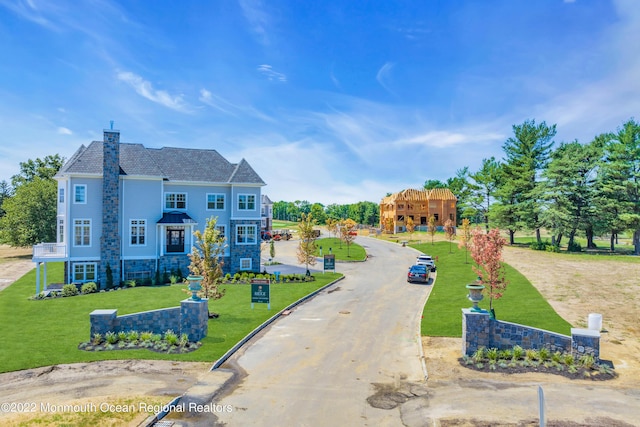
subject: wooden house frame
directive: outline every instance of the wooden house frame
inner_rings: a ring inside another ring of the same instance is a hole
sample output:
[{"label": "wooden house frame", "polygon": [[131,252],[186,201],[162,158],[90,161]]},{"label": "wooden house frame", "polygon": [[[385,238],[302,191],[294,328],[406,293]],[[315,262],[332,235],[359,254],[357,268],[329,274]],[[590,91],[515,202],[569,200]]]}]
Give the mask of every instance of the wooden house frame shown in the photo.
[{"label": "wooden house frame", "polygon": [[406,231],[406,218],[412,218],[417,229],[426,228],[430,217],[434,216],[436,220],[436,226],[442,227],[448,218],[457,224],[456,210],[457,198],[448,188],[436,188],[431,190],[419,189],[407,189],[383,198],[380,204],[380,228],[393,233]]}]

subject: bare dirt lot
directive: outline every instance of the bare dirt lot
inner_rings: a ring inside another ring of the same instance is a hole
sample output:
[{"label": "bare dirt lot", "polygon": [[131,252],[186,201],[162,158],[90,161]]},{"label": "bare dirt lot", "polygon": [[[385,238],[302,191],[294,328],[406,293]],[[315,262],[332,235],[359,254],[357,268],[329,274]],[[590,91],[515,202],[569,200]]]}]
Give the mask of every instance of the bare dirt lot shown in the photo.
[{"label": "bare dirt lot", "polygon": [[[569,257],[517,248],[505,248],[504,260],[523,273],[537,288],[561,316],[577,327],[586,327],[588,313],[602,313],[604,333],[601,338],[601,358],[612,361],[619,376],[604,383],[606,390],[640,396],[640,327],[637,322],[640,311],[640,263],[592,260],[587,257]],[[0,402],[48,402],[58,404],[80,404],[88,402],[141,402],[145,400],[165,403],[184,392],[206,375],[210,364],[160,361],[106,361],[93,363],[66,365],[0,374]],[[545,384],[550,388],[555,387],[570,400],[578,389],[591,390],[594,386],[591,380],[570,380],[560,376],[531,373],[512,375],[476,372],[460,365],[457,360],[461,355],[461,339],[424,337],[423,345],[429,378],[428,385],[443,396],[459,399],[472,390],[478,381],[484,381],[481,387],[494,387],[492,397],[502,389],[511,387],[514,399],[519,385]],[[468,411],[462,414],[452,401],[450,412],[438,413],[433,401],[431,418],[440,421],[423,425],[454,426],[497,426],[536,425],[535,420],[528,423],[497,422],[514,418],[514,405],[492,405],[489,412],[481,399],[476,402],[480,416],[477,420],[467,415],[472,406],[470,399],[464,404]],[[60,425],[51,417],[42,420],[43,414],[0,413],[0,424],[5,425],[26,425],[38,419],[38,425]],[[28,261],[19,258],[0,262],[0,278],[13,281],[34,266]],[[611,418],[601,419],[596,417],[589,423],[548,423],[557,426],[609,425],[616,426],[640,425],[636,423],[616,423]],[[100,425],[136,425],[146,417],[140,412],[134,417],[123,419],[100,419]],[[585,420],[585,413],[572,414],[570,409],[563,409],[568,419]],[[68,425],[79,425],[69,418]],[[536,412],[531,407],[525,413]]]},{"label": "bare dirt lot", "polygon": [[[457,361],[461,354],[462,344],[460,338],[423,337],[423,346],[430,383],[449,387],[483,381],[497,388],[521,385],[538,385],[557,388],[557,393],[571,393],[566,397],[580,400],[579,392],[601,387],[598,392],[609,393],[614,390],[633,396],[640,394],[640,329],[638,324],[640,309],[640,264],[614,261],[595,261],[585,257],[564,256],[521,248],[507,247],[503,254],[505,261],[526,276],[560,315],[576,327],[587,327],[588,313],[602,313],[604,331],[601,335],[601,358],[613,362],[618,377],[596,385],[592,380],[573,380],[556,375],[535,373],[507,374],[478,372],[461,366]],[[530,423],[501,423],[514,415],[514,405],[493,404],[490,398],[485,403],[490,410],[478,411],[484,415],[474,420],[467,417],[443,417],[441,425],[462,426],[538,426],[537,421]],[[610,417],[605,419],[593,417],[589,422],[582,405],[565,405],[561,407],[565,419],[580,421],[572,424],[565,421],[547,424],[559,426],[617,426],[640,425],[637,417],[632,424],[617,423]],[[535,402],[533,398],[531,403],[534,408],[530,412],[535,414]],[[618,413],[625,411],[623,404]],[[513,399],[517,400],[514,388]],[[627,414],[626,419],[633,418]]]}]

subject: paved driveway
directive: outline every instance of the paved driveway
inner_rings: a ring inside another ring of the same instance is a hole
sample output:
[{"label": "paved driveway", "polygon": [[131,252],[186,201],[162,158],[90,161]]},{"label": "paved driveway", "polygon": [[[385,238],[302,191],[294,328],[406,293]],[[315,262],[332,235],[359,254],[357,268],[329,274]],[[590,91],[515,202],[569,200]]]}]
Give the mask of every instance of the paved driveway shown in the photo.
[{"label": "paved driveway", "polygon": [[[267,426],[402,425],[399,412],[375,408],[367,401],[377,390],[409,381],[419,382],[424,380],[420,349],[419,330],[420,313],[432,286],[406,283],[406,271],[417,255],[414,250],[368,238],[358,238],[357,242],[366,247],[370,258],[364,263],[338,263],[336,269],[346,275],[345,279],[276,322],[256,340],[251,343],[235,361],[245,375],[225,397],[216,399],[218,405],[231,405],[234,411],[217,414],[219,421],[233,426],[248,425]],[[286,255],[281,252],[277,258],[284,259]]]}]

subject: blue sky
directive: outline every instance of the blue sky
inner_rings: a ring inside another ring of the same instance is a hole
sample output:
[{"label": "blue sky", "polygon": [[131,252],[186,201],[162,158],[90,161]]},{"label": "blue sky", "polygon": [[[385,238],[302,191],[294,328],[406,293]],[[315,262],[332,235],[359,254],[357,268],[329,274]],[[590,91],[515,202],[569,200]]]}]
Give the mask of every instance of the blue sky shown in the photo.
[{"label": "blue sky", "polygon": [[502,157],[502,144],[512,133],[512,126],[530,118],[559,126],[556,141],[589,141],[600,132],[613,131],[640,110],[640,8],[635,0],[343,1],[222,0],[218,1],[0,0],[0,181],[19,171],[19,162],[56,153],[68,158],[81,145],[100,138],[113,119],[123,142],[141,143],[149,147],[173,146],[215,149],[233,163],[245,158],[268,184],[264,191],[274,200],[349,203],[366,200],[377,202],[387,193],[421,186],[427,178],[445,180],[465,165],[476,171],[485,157]]}]

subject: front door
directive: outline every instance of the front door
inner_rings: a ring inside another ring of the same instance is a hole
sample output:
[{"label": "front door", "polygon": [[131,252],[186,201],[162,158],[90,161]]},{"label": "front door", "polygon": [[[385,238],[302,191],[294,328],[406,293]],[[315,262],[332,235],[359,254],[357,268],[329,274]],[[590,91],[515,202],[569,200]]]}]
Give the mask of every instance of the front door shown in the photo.
[{"label": "front door", "polygon": [[185,229],[169,228],[168,227],[166,237],[166,253],[184,253],[184,243]]}]

